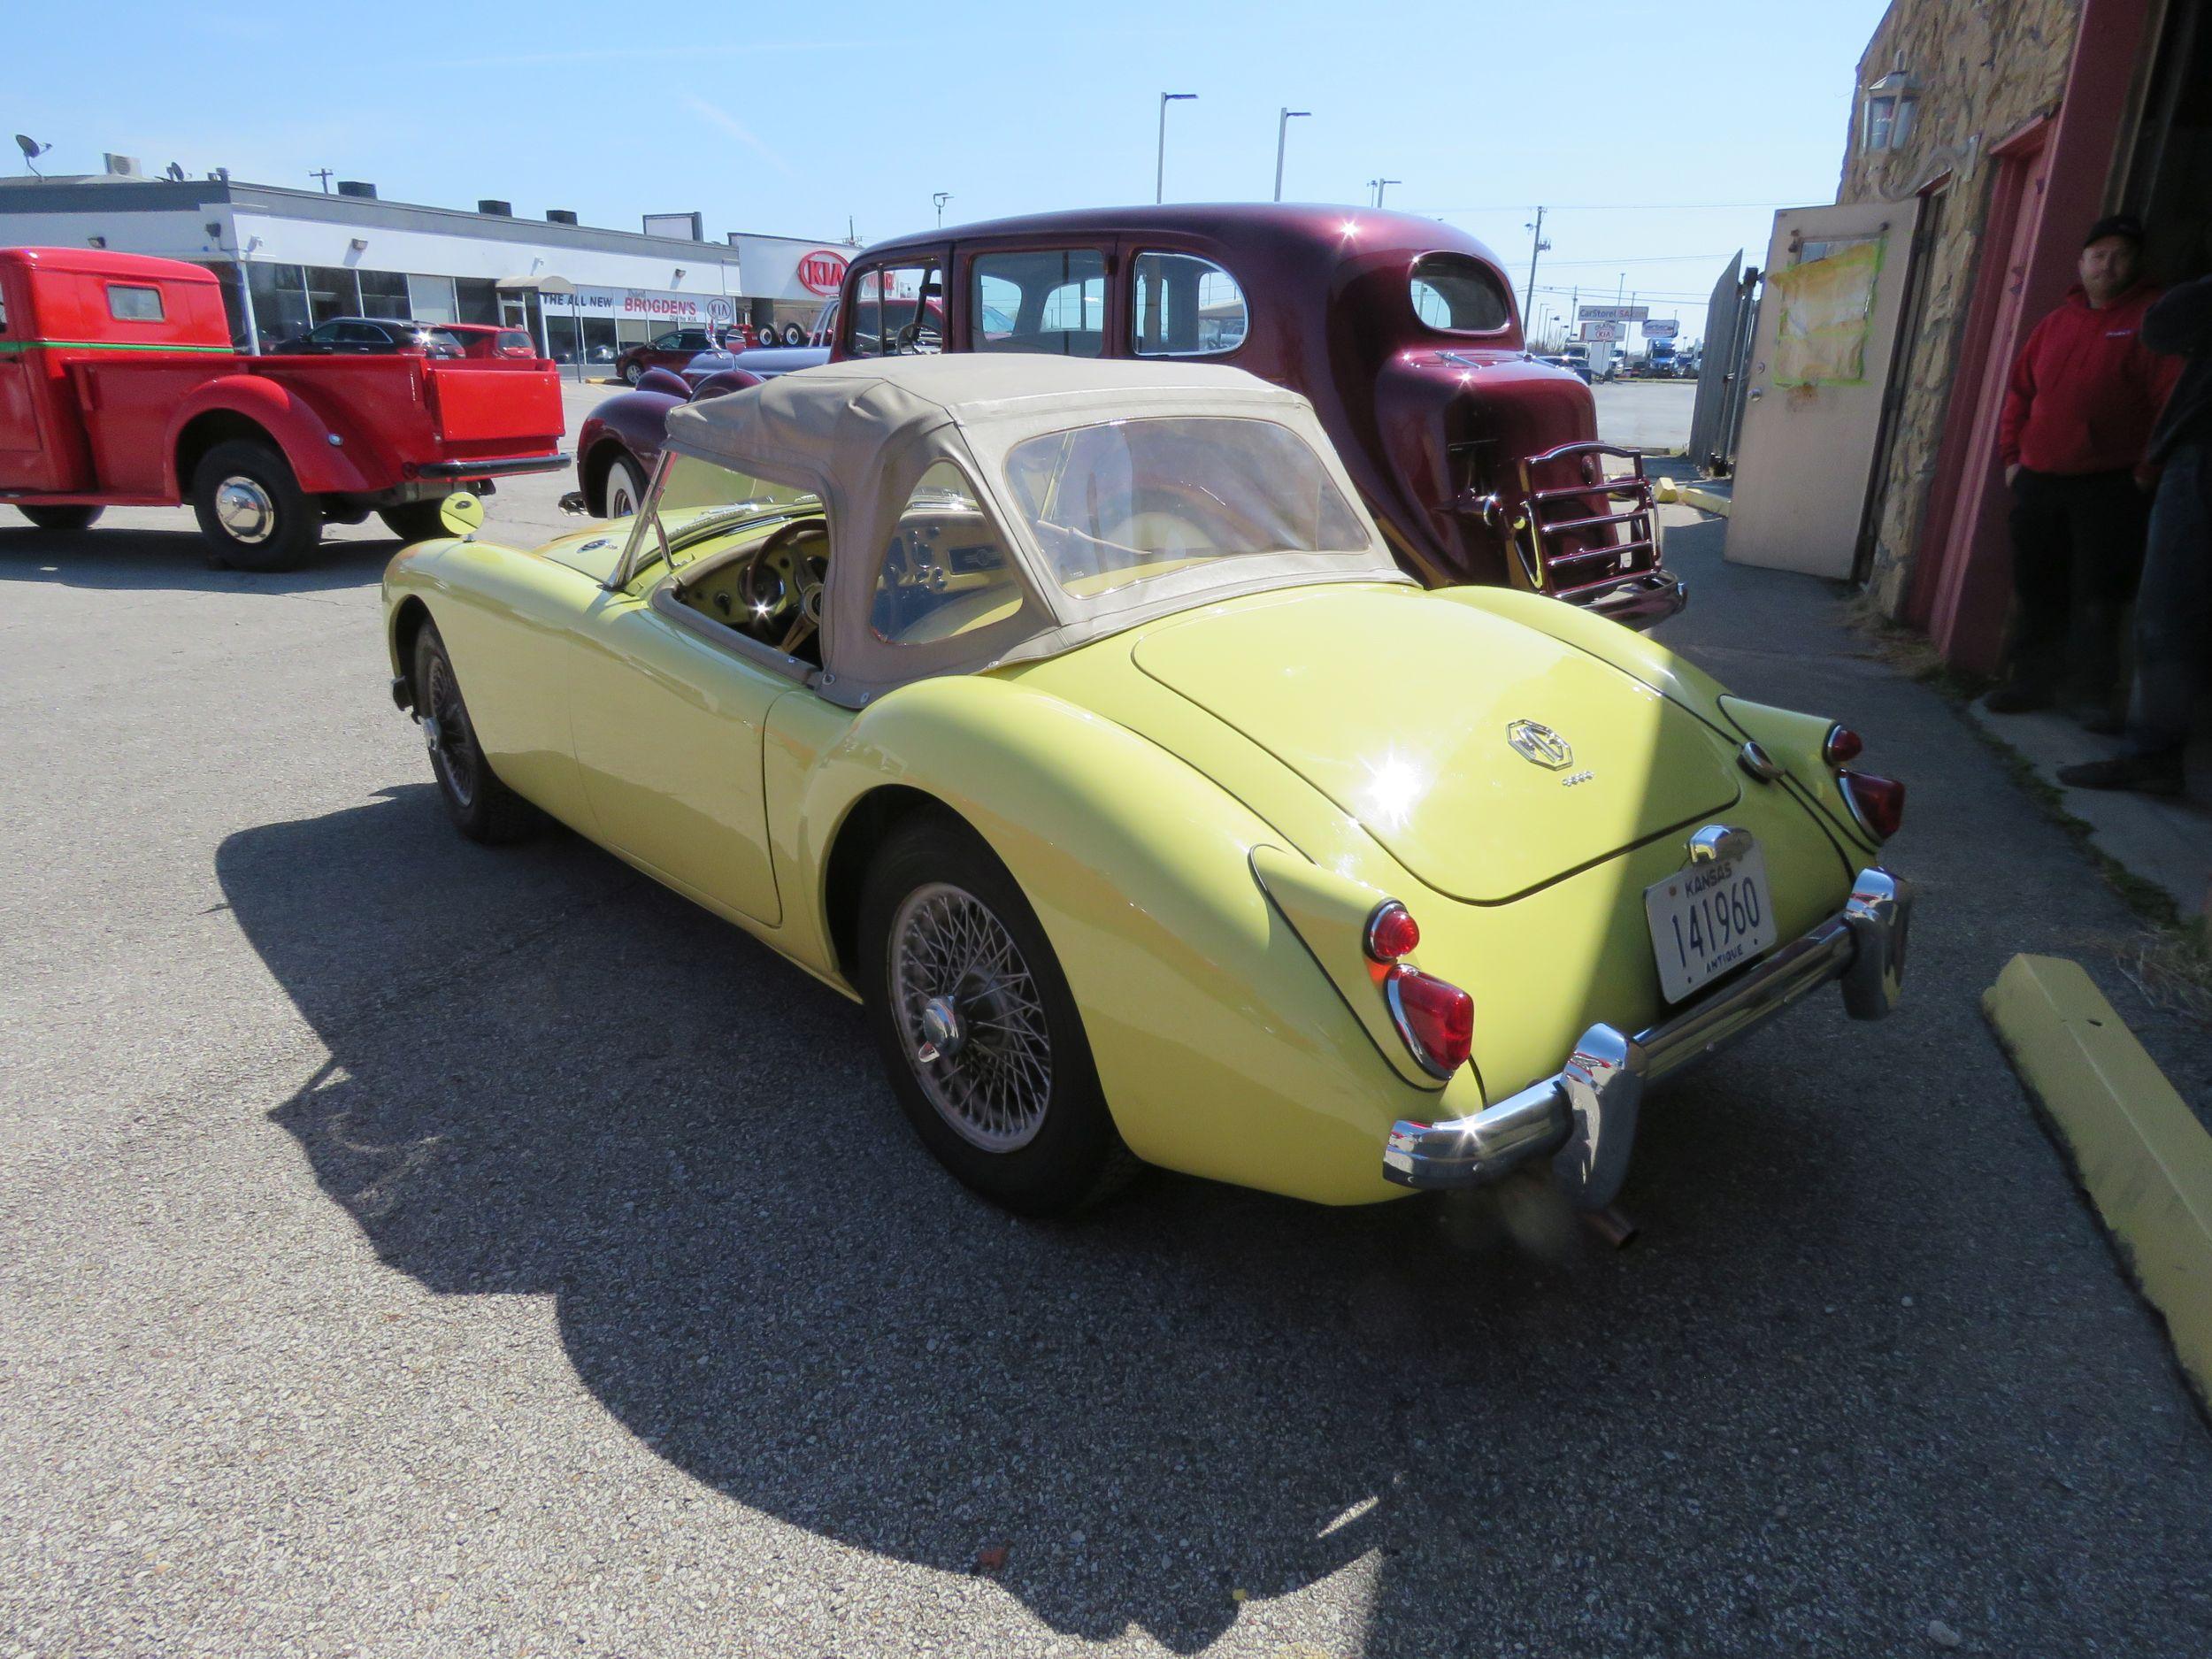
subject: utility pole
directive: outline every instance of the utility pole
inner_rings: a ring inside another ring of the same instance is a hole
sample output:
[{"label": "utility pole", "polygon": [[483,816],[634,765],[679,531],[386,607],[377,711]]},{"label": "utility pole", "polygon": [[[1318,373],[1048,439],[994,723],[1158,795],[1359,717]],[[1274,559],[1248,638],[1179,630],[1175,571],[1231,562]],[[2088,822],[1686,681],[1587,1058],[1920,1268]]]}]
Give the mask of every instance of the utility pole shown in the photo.
[{"label": "utility pole", "polygon": [[1546,209],[1542,204],[1536,208],[1536,218],[1533,224],[1525,227],[1532,229],[1533,235],[1531,263],[1526,294],[1528,307],[1533,308],[1535,287],[1539,255],[1549,246],[1543,239],[1542,227]]},{"label": "utility pole", "polygon": [[1170,102],[1195,100],[1197,94],[1177,94],[1164,92],[1160,96],[1157,157],[1156,170],[1156,205],[1164,201],[1164,134],[1167,107]]},{"label": "utility pole", "polygon": [[323,193],[326,194],[330,193],[330,180],[334,175],[334,171],[327,168],[318,170],[311,170],[309,176],[316,177],[320,180]]},{"label": "utility pole", "polygon": [[1310,117],[1312,112],[1304,111],[1294,111],[1283,106],[1279,114],[1279,141],[1274,187],[1274,200],[1279,203],[1282,199],[1285,150],[1287,119]]}]

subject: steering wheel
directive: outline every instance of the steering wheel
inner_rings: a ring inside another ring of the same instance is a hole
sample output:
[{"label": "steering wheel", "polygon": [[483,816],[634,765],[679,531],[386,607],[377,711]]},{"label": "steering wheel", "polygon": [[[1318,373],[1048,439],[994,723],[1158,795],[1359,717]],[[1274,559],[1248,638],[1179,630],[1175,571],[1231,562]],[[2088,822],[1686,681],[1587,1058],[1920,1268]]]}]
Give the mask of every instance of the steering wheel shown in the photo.
[{"label": "steering wheel", "polygon": [[757,626],[788,618],[786,632],[777,648],[787,656],[820,627],[827,568],[826,554],[799,546],[803,541],[827,542],[821,520],[806,517],[774,532],[738,571],[739,595]]}]

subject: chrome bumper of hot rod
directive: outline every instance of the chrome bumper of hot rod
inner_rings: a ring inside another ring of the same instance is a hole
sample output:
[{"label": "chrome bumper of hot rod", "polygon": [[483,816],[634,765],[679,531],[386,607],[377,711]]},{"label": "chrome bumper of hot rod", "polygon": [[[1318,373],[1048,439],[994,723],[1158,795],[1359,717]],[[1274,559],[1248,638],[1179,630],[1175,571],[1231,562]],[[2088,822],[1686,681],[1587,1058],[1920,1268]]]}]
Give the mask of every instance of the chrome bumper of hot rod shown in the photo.
[{"label": "chrome bumper of hot rod", "polygon": [[1631,1038],[1604,1023],[1589,1028],[1562,1070],[1476,1114],[1436,1125],[1400,1120],[1389,1133],[1383,1156],[1386,1179],[1417,1189],[1464,1187],[1489,1183],[1532,1160],[1549,1156],[1561,1187],[1583,1208],[1599,1209],[1612,1202],[1625,1175],[1643,1090],[1769,1020],[1818,987],[1839,979],[1847,1012],[1855,1019],[1877,1019],[1890,1012],[1900,998],[1913,898],[1912,884],[1878,867],[1861,872],[1845,907],[1806,933],[1779,947],[1724,989]]}]

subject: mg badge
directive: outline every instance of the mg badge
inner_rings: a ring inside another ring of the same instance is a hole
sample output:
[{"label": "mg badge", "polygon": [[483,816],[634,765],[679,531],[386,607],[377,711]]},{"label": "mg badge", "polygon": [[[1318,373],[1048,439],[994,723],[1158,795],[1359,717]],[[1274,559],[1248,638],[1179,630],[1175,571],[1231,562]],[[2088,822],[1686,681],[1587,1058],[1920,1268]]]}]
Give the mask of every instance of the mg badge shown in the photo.
[{"label": "mg badge", "polygon": [[1507,727],[1507,740],[1515,751],[1529,761],[1554,771],[1562,771],[1571,765],[1573,757],[1571,745],[1551,728],[1530,720],[1517,719]]}]

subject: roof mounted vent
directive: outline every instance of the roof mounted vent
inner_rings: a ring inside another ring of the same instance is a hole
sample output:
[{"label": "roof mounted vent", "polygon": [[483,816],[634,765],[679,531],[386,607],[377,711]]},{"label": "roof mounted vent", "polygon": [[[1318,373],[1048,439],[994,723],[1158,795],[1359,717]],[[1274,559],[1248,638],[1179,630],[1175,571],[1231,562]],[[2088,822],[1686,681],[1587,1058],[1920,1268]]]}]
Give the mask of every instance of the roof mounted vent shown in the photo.
[{"label": "roof mounted vent", "polygon": [[373,183],[357,180],[342,180],[336,182],[336,193],[342,196],[372,200],[377,199],[377,188]]},{"label": "roof mounted vent", "polygon": [[503,200],[485,198],[478,200],[477,210],[480,214],[503,217],[513,217],[512,203]]},{"label": "roof mounted vent", "polygon": [[546,213],[546,218],[549,222],[572,226],[575,226],[580,223],[576,211],[561,209],[549,209]]}]

